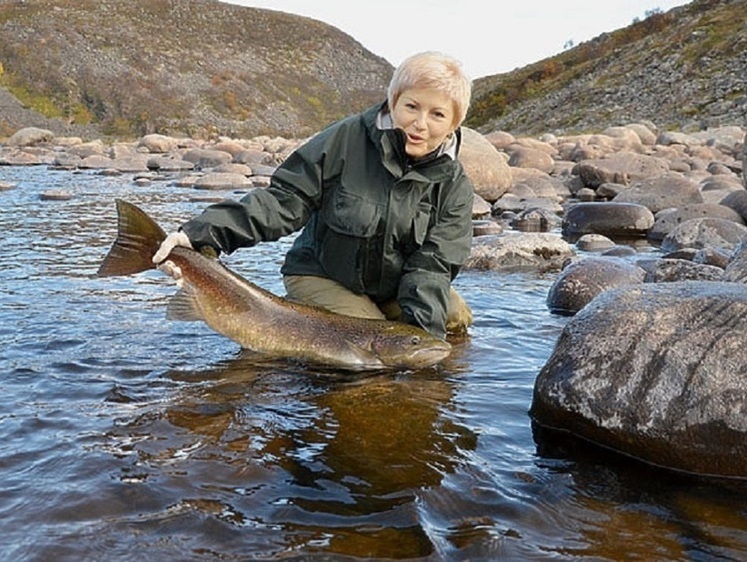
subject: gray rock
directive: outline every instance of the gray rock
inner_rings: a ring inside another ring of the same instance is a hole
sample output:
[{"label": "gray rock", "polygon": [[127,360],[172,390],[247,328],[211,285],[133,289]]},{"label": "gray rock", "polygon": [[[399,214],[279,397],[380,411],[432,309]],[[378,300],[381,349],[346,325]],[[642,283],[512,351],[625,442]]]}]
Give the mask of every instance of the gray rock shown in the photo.
[{"label": "gray rock", "polygon": [[653,227],[648,233],[648,237],[653,240],[662,240],[675,228],[688,220],[699,218],[719,218],[733,221],[739,224],[744,224],[742,217],[733,209],[724,205],[703,203],[701,204],[695,204],[685,205],[677,209],[674,209],[661,211],[655,215],[655,221]]},{"label": "gray rock", "polygon": [[490,236],[482,236],[474,239],[470,255],[465,264],[464,268],[486,270],[521,269],[530,268],[544,270],[559,270],[565,261],[574,255],[572,247],[560,237],[554,234],[544,233],[525,233],[510,231],[502,234]]},{"label": "gray rock", "polygon": [[537,377],[530,415],[539,426],[572,433],[587,440],[656,465],[693,473],[731,477],[747,478],[747,348],[744,344],[744,335],[747,330],[747,288],[740,283],[692,282],[635,285],[605,291],[580,311],[565,327],[552,354]]},{"label": "gray rock", "polygon": [[544,172],[549,173],[554,169],[554,159],[547,153],[541,150],[534,148],[522,146],[516,146],[511,149],[510,153],[510,157],[508,162],[509,166],[520,168],[530,168],[540,170]]},{"label": "gray rock", "polygon": [[194,184],[195,189],[214,190],[228,190],[253,188],[253,184],[251,180],[242,174],[213,172],[206,174],[198,179]]},{"label": "gray rock", "polygon": [[14,148],[0,151],[0,165],[17,166],[23,166],[49,164],[53,164],[55,157],[54,153],[50,151],[31,151],[28,149],[20,149]]},{"label": "gray rock", "polygon": [[246,149],[239,153],[234,155],[234,162],[248,165],[252,167],[260,164],[265,165],[270,161],[269,155],[262,150],[254,149]]},{"label": "gray rock", "polygon": [[[555,228],[561,224],[562,220],[558,214],[559,210],[553,206],[550,209],[542,204],[547,204],[547,200],[542,199],[538,200],[534,199],[535,206],[528,206],[514,217],[510,221],[510,226],[522,232],[547,232]],[[527,203],[533,203],[528,201]]]},{"label": "gray rock", "polygon": [[98,154],[94,154],[80,160],[77,167],[87,169],[101,169],[114,168],[114,161],[110,158],[106,156]]},{"label": "gray rock", "polygon": [[725,268],[724,279],[726,281],[743,283],[747,283],[747,240],[740,243],[734,250],[730,260]]},{"label": "gray rock", "polygon": [[473,220],[473,237],[499,234],[503,232],[503,227],[498,223],[492,220]]},{"label": "gray rock", "polygon": [[530,189],[533,197],[545,198],[555,200],[559,200],[571,194],[561,179],[535,169],[521,168],[511,168],[513,181],[511,189]]},{"label": "gray rock", "polygon": [[685,248],[703,248],[722,249],[726,251],[733,251],[743,240],[747,239],[747,227],[731,220],[716,218],[705,218],[688,220],[676,226],[662,241],[661,249],[667,253]]},{"label": "gray rock", "polygon": [[603,199],[612,199],[622,192],[630,187],[625,185],[614,183],[602,183],[596,190],[596,196]]},{"label": "gray rock", "polygon": [[618,194],[612,201],[623,203],[633,203],[646,206],[654,213],[672,207],[677,207],[687,204],[703,203],[703,197],[700,191],[700,186],[695,182],[678,173],[667,173],[635,182],[630,188]]},{"label": "gray rock", "polygon": [[65,153],[58,153],[55,158],[52,165],[59,168],[63,168],[72,169],[77,168],[81,161],[80,157],[73,154]]},{"label": "gray rock", "polygon": [[182,157],[185,160],[194,164],[196,169],[204,169],[213,168],[226,163],[231,162],[233,158],[231,154],[223,151],[207,149],[196,148],[187,151]]},{"label": "gray rock", "polygon": [[656,141],[656,144],[667,146],[675,144],[683,145],[688,147],[701,145],[703,142],[695,137],[679,131],[664,131],[659,134]]},{"label": "gray rock", "polygon": [[615,246],[614,241],[605,236],[597,234],[587,234],[582,236],[576,241],[576,245],[579,250],[590,252],[599,252],[608,250]]},{"label": "gray rock", "polygon": [[492,209],[490,204],[481,197],[479,195],[475,194],[473,201],[473,205],[472,214],[473,219],[486,218],[490,216]]},{"label": "gray rock", "polygon": [[226,163],[215,167],[212,171],[218,173],[231,173],[244,175],[248,177],[252,175],[253,173],[252,169],[246,164],[232,163]]},{"label": "gray rock", "polygon": [[562,225],[563,234],[570,237],[586,234],[600,234],[610,237],[644,237],[654,224],[654,215],[646,206],[636,204],[613,202],[583,202],[571,205],[566,211]]},{"label": "gray rock", "polygon": [[146,161],[147,168],[153,170],[158,170],[164,172],[184,172],[192,170],[194,167],[194,163],[182,159],[169,156],[153,156]]},{"label": "gray rock", "polygon": [[731,260],[732,255],[731,252],[725,251],[720,249],[708,248],[697,249],[693,248],[683,248],[683,249],[668,253],[662,256],[661,259],[670,259],[687,260],[696,263],[715,266],[721,269],[725,269]]},{"label": "gray rock", "polygon": [[511,170],[504,155],[499,152],[483,135],[471,129],[463,127],[462,146],[459,155],[459,159],[463,166],[474,187],[475,192],[489,202],[494,202],[504,194],[510,186],[512,181]]},{"label": "gray rock", "polygon": [[69,200],[73,197],[72,193],[66,190],[46,190],[40,194],[40,199],[44,201],[65,201]]},{"label": "gray rock", "polygon": [[720,204],[729,207],[738,213],[744,221],[747,221],[747,190],[742,190],[738,191],[735,191],[728,194],[721,200]]},{"label": "gray rock", "polygon": [[141,138],[138,143],[138,148],[150,153],[168,153],[174,150],[178,147],[178,141],[171,137],[159,134],[148,134]]},{"label": "gray rock", "polygon": [[649,283],[657,283],[687,281],[722,281],[724,274],[724,269],[713,265],[698,263],[684,259],[673,259],[664,258],[656,260],[651,260],[646,271],[644,282]]},{"label": "gray rock", "polygon": [[125,173],[132,173],[145,172],[149,170],[148,163],[150,156],[146,154],[140,154],[116,159],[112,161],[111,167]]},{"label": "gray rock", "polygon": [[666,161],[662,159],[645,155],[626,152],[619,152],[603,158],[580,161],[574,168],[574,174],[579,175],[585,186],[595,188],[604,183],[616,183],[626,185],[641,179],[658,176],[669,171],[669,167]]},{"label": "gray rock", "polygon": [[17,131],[6,140],[5,145],[11,147],[24,147],[53,141],[55,137],[54,133],[52,131],[35,127],[26,127]]},{"label": "gray rock", "polygon": [[491,209],[491,213],[496,216],[500,216],[507,212],[517,213],[526,207],[526,200],[515,194],[507,192],[492,204]]},{"label": "gray rock", "polygon": [[549,290],[546,302],[550,311],[557,314],[574,315],[599,294],[606,290],[624,285],[642,283],[646,273],[643,269],[635,265],[619,259],[607,257],[590,257],[569,263],[562,271]]}]

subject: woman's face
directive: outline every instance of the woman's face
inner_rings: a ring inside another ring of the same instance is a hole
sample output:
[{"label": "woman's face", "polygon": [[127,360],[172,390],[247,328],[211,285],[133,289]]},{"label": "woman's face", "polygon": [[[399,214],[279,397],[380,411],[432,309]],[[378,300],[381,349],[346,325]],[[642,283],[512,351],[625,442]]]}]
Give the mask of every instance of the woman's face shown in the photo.
[{"label": "woman's face", "polygon": [[412,88],[402,92],[391,111],[394,126],[405,131],[407,137],[405,150],[408,156],[415,158],[423,157],[439,147],[454,130],[455,113],[453,101],[441,90]]}]

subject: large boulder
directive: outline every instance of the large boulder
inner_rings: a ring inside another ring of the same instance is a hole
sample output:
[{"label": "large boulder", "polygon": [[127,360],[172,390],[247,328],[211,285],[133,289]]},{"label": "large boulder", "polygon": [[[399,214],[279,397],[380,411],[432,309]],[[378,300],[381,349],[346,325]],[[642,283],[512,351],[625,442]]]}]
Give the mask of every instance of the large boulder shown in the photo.
[{"label": "large boulder", "polygon": [[530,415],[540,427],[572,433],[584,439],[656,465],[692,473],[747,478],[747,347],[743,344],[747,326],[747,286],[737,283],[692,281],[666,284],[641,284],[604,291],[570,320],[564,329],[551,356],[537,376]]},{"label": "large boulder", "polygon": [[462,127],[462,144],[459,155],[459,159],[463,166],[474,187],[475,192],[487,201],[493,203],[503,195],[509,188],[512,182],[512,175],[511,170],[504,155],[499,152],[482,134],[466,127]]}]

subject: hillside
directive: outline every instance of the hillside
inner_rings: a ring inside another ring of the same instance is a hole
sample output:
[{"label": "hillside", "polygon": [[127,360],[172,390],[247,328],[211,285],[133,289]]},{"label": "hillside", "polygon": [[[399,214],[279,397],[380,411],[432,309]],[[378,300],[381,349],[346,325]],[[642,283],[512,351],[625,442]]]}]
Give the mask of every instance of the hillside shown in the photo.
[{"label": "hillside", "polygon": [[139,135],[151,132],[180,133],[201,136],[217,133],[250,136],[265,134],[306,135],[315,132],[333,120],[381,99],[392,70],[390,63],[363,48],[358,42],[335,28],[312,19],[265,10],[242,7],[211,0],[0,0],[0,137],[26,125],[46,126],[59,133],[85,132],[116,136]]},{"label": "hillside", "polygon": [[721,125],[745,125],[747,119],[747,4],[744,0],[695,0],[689,4],[664,13],[656,10],[646,18],[614,32],[604,34],[555,56],[507,73],[475,80],[473,103],[467,124],[482,131],[505,130],[517,134],[531,135],[546,132],[583,132],[603,129],[608,126],[648,120],[665,129],[692,130]]},{"label": "hillside", "polygon": [[[132,137],[153,132],[206,137],[218,134],[248,137],[264,134],[300,137],[314,133],[333,120],[380,100],[393,68],[338,29],[305,17],[205,0],[0,0],[0,138],[31,124],[62,135]],[[747,124],[747,2],[743,0],[698,0],[665,13],[655,10],[642,20],[569,49],[560,54],[513,71],[476,80],[467,125],[484,133],[500,129],[519,135],[597,131],[612,125],[648,120],[665,129],[692,130],[726,124]]]}]

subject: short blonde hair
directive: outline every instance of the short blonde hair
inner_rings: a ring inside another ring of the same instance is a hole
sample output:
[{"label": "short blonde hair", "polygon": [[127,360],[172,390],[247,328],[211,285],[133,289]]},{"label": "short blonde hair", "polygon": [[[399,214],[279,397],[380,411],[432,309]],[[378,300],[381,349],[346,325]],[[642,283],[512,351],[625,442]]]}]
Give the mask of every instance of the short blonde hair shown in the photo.
[{"label": "short blonde hair", "polygon": [[460,62],[442,53],[431,51],[427,51],[413,55],[405,59],[395,70],[389,85],[387,93],[389,108],[393,109],[400,95],[406,90],[416,88],[423,88],[436,89],[445,93],[454,103],[455,117],[454,128],[458,127],[464,120],[469,106],[471,94],[471,81],[463,71]]}]

